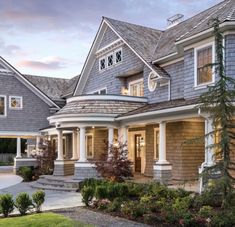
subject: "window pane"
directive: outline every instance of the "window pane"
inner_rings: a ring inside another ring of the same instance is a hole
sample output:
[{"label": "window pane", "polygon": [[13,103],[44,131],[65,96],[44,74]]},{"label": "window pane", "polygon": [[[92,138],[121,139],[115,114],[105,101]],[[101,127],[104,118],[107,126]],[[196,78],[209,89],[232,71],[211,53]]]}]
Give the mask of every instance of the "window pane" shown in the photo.
[{"label": "window pane", "polygon": [[106,94],[106,89],[102,89],[104,90],[100,90],[100,94]]},{"label": "window pane", "polygon": [[135,96],[144,96],[144,85],[142,80],[141,82],[137,82],[135,83],[130,85],[130,95]]},{"label": "window pane", "polygon": [[10,104],[11,108],[22,108],[21,104],[22,104],[21,102],[21,98],[19,97],[11,97],[10,101],[11,105]]},{"label": "window pane", "polygon": [[108,66],[112,66],[113,64],[113,55],[109,55],[108,58]]},{"label": "window pane", "polygon": [[198,51],[197,54],[197,82],[198,86],[200,84],[207,83],[212,81],[212,68],[209,64],[213,63],[212,62],[212,46],[205,48]]},{"label": "window pane", "polygon": [[4,97],[0,97],[0,115],[5,115],[5,98]]},{"label": "window pane", "polygon": [[100,70],[106,69],[105,68],[105,58],[104,58],[100,60]]},{"label": "window pane", "polygon": [[93,156],[92,147],[92,135],[87,135],[86,138],[86,145],[87,157],[92,157]]},{"label": "window pane", "polygon": [[122,54],[121,50],[120,50],[116,52],[116,63],[123,61],[122,60]]}]

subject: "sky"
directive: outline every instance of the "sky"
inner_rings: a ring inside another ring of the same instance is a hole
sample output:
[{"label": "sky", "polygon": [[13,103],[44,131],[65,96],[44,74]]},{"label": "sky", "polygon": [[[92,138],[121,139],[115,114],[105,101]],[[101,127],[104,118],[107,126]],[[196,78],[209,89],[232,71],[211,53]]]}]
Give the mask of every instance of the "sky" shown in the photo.
[{"label": "sky", "polygon": [[26,74],[57,77],[64,78],[72,78],[80,73],[90,48],[103,16],[138,24],[158,29],[165,29],[167,25],[167,18],[179,13],[184,15],[184,20],[222,1],[220,0],[0,0],[0,55],[22,73]]}]

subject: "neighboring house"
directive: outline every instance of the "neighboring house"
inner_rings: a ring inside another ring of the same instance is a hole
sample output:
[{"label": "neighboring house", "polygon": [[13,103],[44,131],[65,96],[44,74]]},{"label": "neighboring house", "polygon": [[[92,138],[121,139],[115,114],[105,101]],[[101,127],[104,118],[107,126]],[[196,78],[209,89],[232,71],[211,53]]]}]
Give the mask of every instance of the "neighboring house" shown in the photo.
[{"label": "neighboring house", "polygon": [[215,161],[212,150],[204,149],[208,145],[213,143],[216,138],[206,138],[204,143],[198,144],[183,143],[196,137],[205,135],[212,130],[212,122],[209,116],[196,108],[198,97],[209,88],[206,87],[214,84],[216,76],[213,68],[203,66],[215,61],[215,45],[212,26],[208,24],[210,19],[218,17],[221,23],[221,28],[224,34],[226,75],[235,77],[235,0],[226,0],[184,21],[179,21],[182,15],[177,15],[169,19],[169,27],[164,31],[132,24],[104,17],[102,21],[81,73],[80,79],[72,83],[75,87],[73,96],[68,98],[66,94],[71,96],[72,92],[65,92],[66,105],[52,116],[48,117],[51,127],[41,131],[42,134],[49,135],[52,142],[57,147],[58,156],[55,164],[54,175],[65,175],[74,174],[74,179],[82,179],[96,176],[93,163],[104,151],[103,139],[112,144],[119,140],[128,143],[128,156],[134,163],[134,172],[153,177],[161,182],[167,183],[172,179],[178,181],[192,180],[198,178],[199,167],[211,166]]},{"label": "neighboring house", "polygon": [[38,145],[40,134],[39,130],[42,128],[48,127],[48,123],[47,118],[53,114],[65,105],[65,100],[60,97],[71,88],[70,80],[54,78],[42,77],[27,75],[23,75],[20,73],[1,57],[0,59],[0,138],[17,138],[17,148],[16,157],[21,164],[31,165],[33,161],[32,159],[25,160],[20,149],[21,138],[27,139],[27,150],[35,149]]}]

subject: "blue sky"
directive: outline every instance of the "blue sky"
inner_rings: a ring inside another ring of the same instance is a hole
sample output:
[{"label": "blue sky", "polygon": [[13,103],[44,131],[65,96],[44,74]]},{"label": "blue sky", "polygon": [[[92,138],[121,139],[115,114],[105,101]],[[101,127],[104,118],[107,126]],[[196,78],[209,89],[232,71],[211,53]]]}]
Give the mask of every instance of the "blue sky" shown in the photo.
[{"label": "blue sky", "polygon": [[28,74],[69,78],[79,74],[103,16],[160,29],[166,28],[166,19],[178,13],[184,14],[185,19],[222,1],[220,0],[0,0],[0,55],[8,61],[22,73]]}]

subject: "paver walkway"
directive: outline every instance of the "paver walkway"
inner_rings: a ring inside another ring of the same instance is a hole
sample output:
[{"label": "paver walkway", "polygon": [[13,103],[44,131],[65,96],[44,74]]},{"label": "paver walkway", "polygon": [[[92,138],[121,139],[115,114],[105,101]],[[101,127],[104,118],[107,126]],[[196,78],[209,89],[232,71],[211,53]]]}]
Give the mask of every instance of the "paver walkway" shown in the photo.
[{"label": "paver walkway", "polygon": [[[72,192],[68,192],[54,191],[46,190],[45,193],[46,193],[45,202],[42,207],[43,210],[47,210],[65,208],[78,206],[82,206],[83,205],[81,201],[82,200],[81,195],[80,193]],[[31,194],[38,189],[35,189],[31,188],[31,183],[23,182],[7,188],[5,188],[0,190],[0,194],[6,193],[10,193],[15,197],[18,193],[22,192],[26,192],[30,194],[31,196]]]},{"label": "paver walkway", "polygon": [[73,208],[63,209],[52,211],[58,214],[64,215],[74,220],[78,220],[84,223],[91,224],[98,227],[148,227],[148,225],[143,224],[135,222],[125,219],[117,217],[112,216],[107,214],[104,214],[80,207],[75,207]]}]

